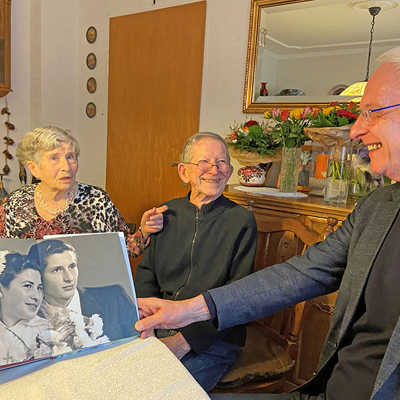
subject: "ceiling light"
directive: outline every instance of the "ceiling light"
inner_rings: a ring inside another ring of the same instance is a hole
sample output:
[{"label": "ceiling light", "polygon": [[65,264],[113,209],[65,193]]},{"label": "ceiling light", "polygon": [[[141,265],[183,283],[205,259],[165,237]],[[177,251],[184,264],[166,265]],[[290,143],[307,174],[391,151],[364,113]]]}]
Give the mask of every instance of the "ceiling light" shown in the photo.
[{"label": "ceiling light", "polygon": [[352,8],[368,9],[372,7],[379,7],[383,10],[394,8],[400,5],[400,1],[398,0],[351,0],[349,4]]},{"label": "ceiling light", "polygon": [[[375,17],[378,15],[381,10],[381,7],[376,6],[370,7],[367,9],[372,17],[370,33],[370,38],[368,52],[368,56],[366,74],[364,82],[358,82],[354,83],[344,90],[340,95],[347,96],[362,96],[364,92],[369,76],[370,64],[372,48],[373,37],[375,21]],[[371,1],[368,3],[375,3],[378,1]],[[365,3],[369,1],[364,1]]]}]

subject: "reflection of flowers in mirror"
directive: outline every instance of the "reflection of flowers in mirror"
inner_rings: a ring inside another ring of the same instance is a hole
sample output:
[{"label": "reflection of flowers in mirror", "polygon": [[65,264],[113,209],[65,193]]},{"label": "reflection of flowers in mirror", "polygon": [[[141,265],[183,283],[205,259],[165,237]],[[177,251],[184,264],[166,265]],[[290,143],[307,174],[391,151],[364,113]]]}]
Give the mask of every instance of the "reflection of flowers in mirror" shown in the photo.
[{"label": "reflection of flowers in mirror", "polygon": [[354,102],[342,103],[335,102],[331,102],[328,107],[311,109],[313,111],[309,114],[309,118],[311,122],[311,126],[316,127],[335,127],[342,126],[354,123],[358,117],[360,113],[359,104]]}]

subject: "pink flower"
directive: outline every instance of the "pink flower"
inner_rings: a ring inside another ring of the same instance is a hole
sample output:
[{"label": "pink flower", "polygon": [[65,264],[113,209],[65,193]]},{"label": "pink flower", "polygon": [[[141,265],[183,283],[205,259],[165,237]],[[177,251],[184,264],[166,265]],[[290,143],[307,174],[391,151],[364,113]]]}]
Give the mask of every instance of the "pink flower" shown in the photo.
[{"label": "pink flower", "polygon": [[310,106],[306,107],[303,111],[301,115],[301,118],[307,118],[307,116],[313,113],[313,111],[312,107],[308,107]]},{"label": "pink flower", "polygon": [[272,112],[272,117],[274,118],[278,118],[280,114],[280,109],[278,108],[274,108],[270,111]]}]

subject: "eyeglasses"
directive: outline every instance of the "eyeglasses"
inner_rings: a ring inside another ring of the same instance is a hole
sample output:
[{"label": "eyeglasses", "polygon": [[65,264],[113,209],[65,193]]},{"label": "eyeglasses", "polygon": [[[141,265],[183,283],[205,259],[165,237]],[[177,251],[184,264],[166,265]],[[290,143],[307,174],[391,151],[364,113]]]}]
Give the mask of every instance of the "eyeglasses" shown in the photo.
[{"label": "eyeglasses", "polygon": [[[396,104],[388,106],[387,106],[374,109],[368,110],[361,112],[361,114],[364,119],[367,123],[370,123],[372,119],[372,115],[371,114],[379,111],[389,109],[400,106],[400,104]],[[377,117],[379,116],[383,116],[385,113],[380,114],[382,115],[377,115]]]},{"label": "eyeglasses", "polygon": [[190,162],[185,162],[185,164],[187,164],[196,165],[202,172],[206,172],[210,170],[215,166],[219,171],[224,172],[228,171],[230,164],[225,160],[219,160],[215,162],[217,163],[212,163],[208,161],[204,160],[201,160],[196,163]]}]

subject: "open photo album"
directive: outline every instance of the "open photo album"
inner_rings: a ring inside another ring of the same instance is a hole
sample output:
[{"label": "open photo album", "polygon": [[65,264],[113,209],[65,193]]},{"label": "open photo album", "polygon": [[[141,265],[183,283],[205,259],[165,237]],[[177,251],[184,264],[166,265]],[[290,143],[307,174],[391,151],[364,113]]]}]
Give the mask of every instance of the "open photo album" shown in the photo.
[{"label": "open photo album", "polygon": [[0,239],[0,370],[48,358],[55,358],[81,352],[85,349],[102,346],[106,349],[111,345],[139,335],[134,329],[134,324],[139,318],[133,281],[123,233],[96,233],[94,234],[60,235],[48,237],[42,240]]}]

